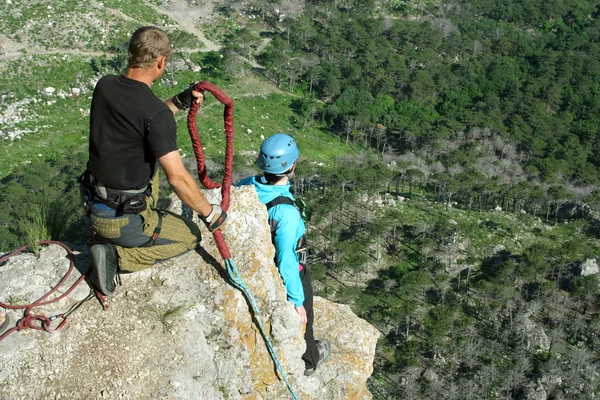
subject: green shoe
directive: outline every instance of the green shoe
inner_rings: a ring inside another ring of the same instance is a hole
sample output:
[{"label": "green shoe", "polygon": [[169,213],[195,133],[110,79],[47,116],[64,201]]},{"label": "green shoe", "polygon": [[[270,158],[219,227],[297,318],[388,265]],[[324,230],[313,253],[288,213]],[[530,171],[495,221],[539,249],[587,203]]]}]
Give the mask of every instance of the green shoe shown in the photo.
[{"label": "green shoe", "polygon": [[116,288],[115,279],[118,269],[118,259],[115,246],[111,244],[99,244],[92,246],[90,250],[92,259],[92,273],[90,279],[94,286],[103,294],[108,296],[113,294]]}]

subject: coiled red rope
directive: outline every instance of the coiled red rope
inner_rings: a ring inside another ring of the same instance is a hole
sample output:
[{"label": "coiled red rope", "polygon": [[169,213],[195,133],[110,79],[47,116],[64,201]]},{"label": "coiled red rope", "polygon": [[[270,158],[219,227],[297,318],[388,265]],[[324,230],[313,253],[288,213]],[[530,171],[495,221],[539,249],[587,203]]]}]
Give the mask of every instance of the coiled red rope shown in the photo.
[{"label": "coiled red rope", "polygon": [[[206,167],[202,144],[197,131],[196,122],[196,118],[199,107],[199,103],[193,101],[188,114],[187,123],[188,128],[198,166],[198,177],[203,186],[209,189],[215,189],[220,187],[222,196],[221,207],[224,211],[228,211],[230,204],[230,190],[232,181],[233,161],[234,121],[233,117],[234,105],[232,100],[214,85],[208,82],[202,81],[195,85],[194,90],[202,93],[208,91],[225,106],[224,111],[224,128],[226,136],[225,171],[222,184],[213,182],[208,175]],[[213,234],[214,239],[220,254],[224,260],[230,259],[231,255],[226,243],[220,230],[215,230]]]},{"label": "coiled red rope", "polygon": [[[49,317],[42,315],[36,315],[32,314],[32,309],[36,307],[52,304],[62,299],[70,294],[86,277],[90,273],[83,274],[69,289],[59,296],[51,300],[43,301],[58,290],[65,282],[73,271],[74,267],[74,255],[70,248],[61,242],[50,240],[39,241],[38,244],[55,244],[61,246],[67,251],[70,262],[69,269],[60,281],[48,292],[32,303],[20,305],[11,305],[0,302],[0,307],[13,310],[20,309],[25,309],[24,314],[22,319],[20,319],[16,326],[10,329],[0,336],[0,342],[12,332],[27,329],[43,330],[51,333],[58,332],[66,323],[68,315],[78,307],[85,301],[91,297],[89,296],[73,307],[67,312]],[[4,262],[13,256],[22,252],[30,247],[30,245],[26,245],[0,258],[0,264]],[[51,328],[52,321],[58,318],[64,319],[56,328]],[[97,293],[100,297],[106,308],[107,306],[104,297]]]}]

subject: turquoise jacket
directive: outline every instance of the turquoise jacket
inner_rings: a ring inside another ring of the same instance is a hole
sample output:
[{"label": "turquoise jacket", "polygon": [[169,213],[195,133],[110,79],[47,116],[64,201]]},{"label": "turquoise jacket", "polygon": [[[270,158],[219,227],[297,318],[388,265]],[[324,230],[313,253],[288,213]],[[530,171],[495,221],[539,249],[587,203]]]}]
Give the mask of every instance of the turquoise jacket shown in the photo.
[{"label": "turquoise jacket", "polygon": [[[279,204],[268,210],[269,225],[274,229],[275,262],[287,290],[287,299],[297,307],[303,306],[304,300],[304,292],[299,272],[299,262],[296,250],[297,244],[307,230],[298,210],[294,206],[287,204]],[[237,186],[254,185],[260,201],[264,204],[282,195],[295,200],[290,191],[290,185],[268,185],[263,177],[250,176],[240,181]]]}]

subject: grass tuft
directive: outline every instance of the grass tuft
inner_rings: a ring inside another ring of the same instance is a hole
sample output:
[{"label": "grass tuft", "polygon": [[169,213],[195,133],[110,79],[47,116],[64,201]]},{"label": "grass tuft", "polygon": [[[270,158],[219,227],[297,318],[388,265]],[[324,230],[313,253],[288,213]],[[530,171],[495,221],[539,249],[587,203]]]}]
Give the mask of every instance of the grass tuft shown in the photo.
[{"label": "grass tuft", "polygon": [[29,216],[20,220],[21,224],[24,228],[27,243],[31,245],[32,251],[38,256],[40,249],[39,241],[47,240],[59,240],[64,238],[68,231],[70,224],[77,214],[76,209],[77,205],[72,203],[62,201],[61,197],[53,200],[39,203],[34,208],[35,211]]}]

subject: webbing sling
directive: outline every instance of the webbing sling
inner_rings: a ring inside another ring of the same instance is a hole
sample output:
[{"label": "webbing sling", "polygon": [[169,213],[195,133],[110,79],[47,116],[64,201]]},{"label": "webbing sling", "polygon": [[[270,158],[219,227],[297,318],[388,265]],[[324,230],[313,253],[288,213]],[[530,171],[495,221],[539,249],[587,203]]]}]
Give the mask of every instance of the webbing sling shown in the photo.
[{"label": "webbing sling", "polygon": [[279,196],[274,199],[265,204],[265,205],[267,209],[268,210],[277,205],[284,204],[292,205],[293,206],[297,208],[296,203],[295,201],[286,196]]},{"label": "webbing sling", "polygon": [[[234,136],[233,123],[233,116],[234,104],[232,100],[215,86],[208,82],[199,82],[195,85],[194,90],[203,93],[208,90],[225,106],[224,113],[224,125],[226,136],[225,171],[222,185],[214,182],[209,178],[204,159],[203,148],[196,126],[196,116],[200,105],[193,100],[186,120],[197,163],[199,181],[208,189],[215,189],[221,187],[222,200],[221,207],[226,212],[230,205],[230,189],[232,180],[233,160],[233,140]],[[231,283],[243,293],[249,301],[261,334],[280,375],[285,382],[294,400],[298,399],[291,385],[268,336],[263,326],[259,308],[254,297],[245,283],[232,258],[226,243],[220,230],[214,230],[213,236],[219,252],[225,263]]]},{"label": "webbing sling", "polygon": [[163,211],[161,210],[155,210],[157,209],[153,210],[157,212],[158,220],[156,228],[154,230],[153,234],[146,243],[141,246],[142,247],[153,247],[160,233],[162,228],[163,216]]}]

